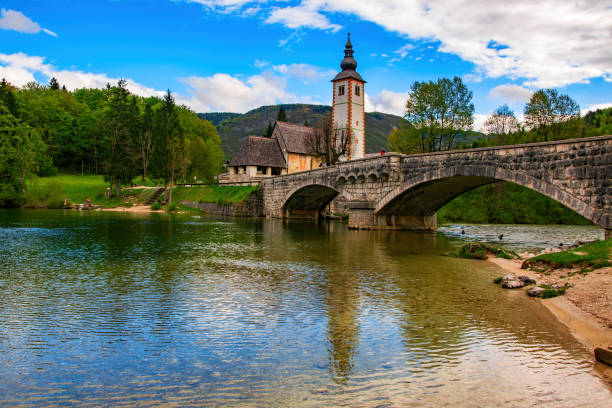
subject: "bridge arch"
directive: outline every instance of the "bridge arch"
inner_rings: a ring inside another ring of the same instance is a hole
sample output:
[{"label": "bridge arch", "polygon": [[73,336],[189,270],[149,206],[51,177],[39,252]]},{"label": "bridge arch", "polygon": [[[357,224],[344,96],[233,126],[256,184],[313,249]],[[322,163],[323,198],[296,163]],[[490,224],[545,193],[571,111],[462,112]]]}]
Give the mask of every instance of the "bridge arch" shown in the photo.
[{"label": "bridge arch", "polygon": [[378,215],[398,215],[429,216],[433,215],[442,207],[453,199],[470,190],[480,186],[501,181],[508,181],[536,191],[561,203],[596,224],[609,230],[610,215],[575,197],[560,187],[544,180],[535,178],[519,171],[507,170],[493,166],[468,166],[462,165],[425,173],[406,179],[376,202],[374,213]]},{"label": "bridge arch", "polygon": [[312,218],[317,218],[319,213],[335,198],[339,195],[342,195],[349,199],[348,195],[343,193],[343,189],[339,186],[319,181],[314,183],[308,182],[299,185],[288,192],[282,201],[281,210],[283,218],[297,217]]}]

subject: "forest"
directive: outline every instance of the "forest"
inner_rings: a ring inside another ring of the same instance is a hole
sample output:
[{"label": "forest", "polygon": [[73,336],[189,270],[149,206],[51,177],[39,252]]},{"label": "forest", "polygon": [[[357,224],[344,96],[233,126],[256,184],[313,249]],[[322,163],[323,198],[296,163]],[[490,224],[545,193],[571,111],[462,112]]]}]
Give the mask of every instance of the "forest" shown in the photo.
[{"label": "forest", "polygon": [[47,86],[32,82],[18,89],[3,79],[0,83],[0,207],[18,207],[24,203],[30,182],[40,176],[54,176],[60,173],[102,175],[118,197],[120,186],[153,179],[161,184],[168,185],[193,179],[210,184],[221,171],[224,158],[216,128],[211,122],[200,120],[192,110],[176,103],[170,91],[162,97],[143,97],[131,94],[122,80],[114,85],[109,84],[103,89],[78,89],[70,92],[53,78]]}]

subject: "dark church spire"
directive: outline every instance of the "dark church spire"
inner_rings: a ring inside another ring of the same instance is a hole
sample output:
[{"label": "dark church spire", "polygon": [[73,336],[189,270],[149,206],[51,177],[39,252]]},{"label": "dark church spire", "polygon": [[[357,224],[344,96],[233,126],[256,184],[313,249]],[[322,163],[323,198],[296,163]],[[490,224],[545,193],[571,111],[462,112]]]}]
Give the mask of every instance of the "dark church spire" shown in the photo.
[{"label": "dark church spire", "polygon": [[346,43],[344,52],[345,56],[342,61],[340,66],[342,70],[355,70],[357,66],[357,62],[353,57],[353,53],[354,53],[350,39],[350,33],[348,33],[348,38]]}]

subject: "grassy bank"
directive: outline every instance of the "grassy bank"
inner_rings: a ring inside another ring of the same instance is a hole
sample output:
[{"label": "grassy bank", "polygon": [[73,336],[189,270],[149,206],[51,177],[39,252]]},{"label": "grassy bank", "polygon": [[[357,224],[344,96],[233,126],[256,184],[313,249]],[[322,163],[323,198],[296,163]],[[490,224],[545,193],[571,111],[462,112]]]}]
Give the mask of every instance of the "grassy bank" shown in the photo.
[{"label": "grassy bank", "polygon": [[236,203],[244,201],[254,193],[259,190],[259,186],[204,186],[200,187],[176,187],[173,191],[173,202],[187,201],[204,203],[205,202],[221,204],[222,205]]},{"label": "grassy bank", "polygon": [[456,198],[442,208],[438,213],[438,223],[445,223],[457,222],[503,224],[554,224],[587,225],[591,223],[580,215],[557,202],[537,192],[509,182],[503,182],[490,185],[483,186],[467,192]]},{"label": "grassy bank", "polygon": [[[109,184],[105,182],[102,176],[92,175],[60,175],[56,176],[38,178],[29,183],[26,193],[24,207],[31,208],[62,208],[66,198],[69,203],[82,203],[88,198],[94,205],[98,205],[104,208],[135,205],[146,200],[153,193],[154,189],[125,187],[121,189],[120,197],[116,198],[109,188]],[[107,191],[111,193],[107,199],[106,195]]]},{"label": "grassy bank", "polygon": [[[131,206],[144,203],[153,195],[156,189],[143,187],[134,188],[126,186],[122,187],[119,198],[114,196],[114,190],[109,190],[109,184],[105,182],[102,176],[90,175],[60,175],[56,176],[37,178],[28,185],[24,207],[31,208],[63,208],[65,198],[70,203],[83,203],[87,198],[92,204],[107,208],[122,206]],[[174,187],[173,192],[173,204],[181,201],[208,202],[224,205],[241,202],[245,200],[252,194],[258,190],[258,186],[203,186],[194,188],[180,187]],[[144,185],[155,185],[151,181],[147,180]],[[141,185],[142,180],[138,178],[133,181]]]},{"label": "grassy bank", "polygon": [[590,270],[612,265],[612,238],[607,240],[591,243],[574,249],[553,253],[544,254],[528,259],[523,263],[523,267],[540,271],[547,269],[572,268],[580,268]]}]

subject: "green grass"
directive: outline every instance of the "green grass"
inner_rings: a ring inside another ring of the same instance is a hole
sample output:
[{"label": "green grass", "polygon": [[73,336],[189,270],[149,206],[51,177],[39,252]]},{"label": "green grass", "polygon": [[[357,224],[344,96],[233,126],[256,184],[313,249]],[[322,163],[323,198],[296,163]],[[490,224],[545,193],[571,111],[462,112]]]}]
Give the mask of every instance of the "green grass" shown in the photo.
[{"label": "green grass", "polygon": [[493,255],[498,258],[513,259],[518,259],[519,257],[514,251],[506,250],[483,243],[475,242],[477,243],[469,243],[462,246],[458,253],[451,253],[451,255],[460,258],[475,259],[486,260],[489,254]]},{"label": "green grass", "polygon": [[202,202],[217,203],[221,205],[236,203],[244,201],[254,193],[259,190],[259,186],[203,186],[201,187],[177,187],[173,189],[172,198],[174,202],[186,201],[197,202]]},{"label": "green grass", "polygon": [[498,284],[500,284],[502,282],[503,278],[504,277],[499,276],[501,277],[497,277],[493,279],[493,283]]},{"label": "green grass", "polygon": [[528,268],[539,268],[546,266],[552,269],[577,267],[595,269],[607,266],[612,266],[612,239],[607,239],[569,250],[560,252],[543,254],[529,259],[523,265]]},{"label": "green grass", "polygon": [[[59,175],[48,177],[41,177],[29,183],[26,193],[26,200],[25,207],[44,208],[62,208],[64,199],[71,203],[83,203],[87,198],[95,205],[99,205],[105,208],[121,206],[130,206],[145,201],[156,189],[138,188],[122,188],[120,198],[114,197],[114,190],[109,190],[109,184],[104,181],[103,176],[89,175],[84,176],[76,175]],[[105,198],[105,194],[108,190],[111,194],[109,198]]]}]

